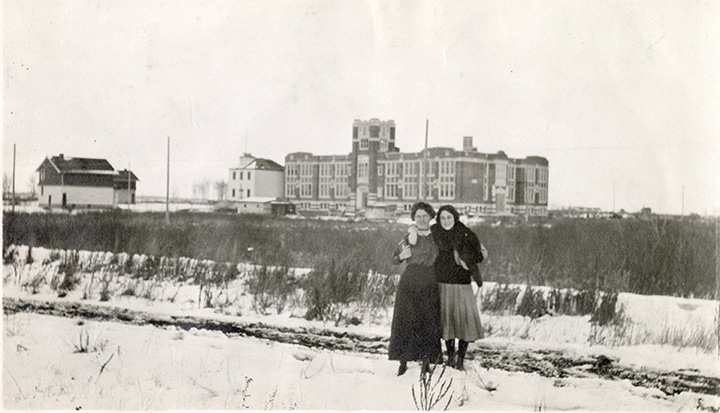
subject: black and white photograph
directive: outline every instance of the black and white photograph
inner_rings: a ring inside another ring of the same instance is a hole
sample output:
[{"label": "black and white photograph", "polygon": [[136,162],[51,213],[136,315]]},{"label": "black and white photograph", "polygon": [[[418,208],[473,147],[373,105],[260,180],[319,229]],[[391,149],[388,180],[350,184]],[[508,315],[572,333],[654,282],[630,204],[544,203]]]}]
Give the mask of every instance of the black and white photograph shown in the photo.
[{"label": "black and white photograph", "polygon": [[720,412],[720,2],[671,0],[356,0],[5,0],[1,2],[2,76],[2,411],[261,411],[509,411]]}]

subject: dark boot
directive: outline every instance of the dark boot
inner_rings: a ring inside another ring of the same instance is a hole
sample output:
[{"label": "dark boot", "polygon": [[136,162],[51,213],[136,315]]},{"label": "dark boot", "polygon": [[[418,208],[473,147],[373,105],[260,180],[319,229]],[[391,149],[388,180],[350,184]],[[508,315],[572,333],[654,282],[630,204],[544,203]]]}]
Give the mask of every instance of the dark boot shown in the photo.
[{"label": "dark boot", "polygon": [[458,353],[458,357],[457,362],[455,367],[459,370],[464,370],[464,360],[467,349],[469,344],[468,342],[463,340],[459,340]]},{"label": "dark boot", "polygon": [[401,360],[399,366],[397,374],[399,376],[403,375],[407,370],[407,363],[405,360]]},{"label": "dark boot", "polygon": [[445,343],[447,351],[447,358],[446,365],[450,367],[454,367],[455,365],[455,348],[454,344],[456,340],[452,339],[450,340],[446,340]]}]

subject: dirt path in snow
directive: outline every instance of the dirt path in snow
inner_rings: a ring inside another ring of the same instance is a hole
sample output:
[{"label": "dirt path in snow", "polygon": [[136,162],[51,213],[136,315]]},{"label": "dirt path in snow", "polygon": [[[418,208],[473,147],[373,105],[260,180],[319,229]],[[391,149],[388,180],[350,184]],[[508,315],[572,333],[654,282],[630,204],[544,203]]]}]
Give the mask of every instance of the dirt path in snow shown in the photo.
[{"label": "dirt path in snow", "polygon": [[[88,303],[68,302],[50,302],[28,301],[3,297],[4,314],[26,312],[65,317],[77,317],[90,320],[120,322],[137,325],[172,326],[186,330],[193,328],[222,332],[229,336],[244,336],[300,345],[313,348],[380,354],[387,354],[388,336],[370,336],[338,332],[325,329],[297,327],[292,328],[272,326],[261,323],[239,323],[192,316],[172,316],[125,309],[99,306]],[[667,372],[632,368],[618,365],[604,355],[572,358],[560,350],[541,350],[506,348],[479,343],[469,350],[467,359],[480,359],[482,367],[537,374],[558,379],[574,377],[580,378],[597,377],[610,380],[628,379],[635,386],[658,388],[669,396],[685,391],[714,395],[720,395],[720,378],[704,376],[695,371],[686,370],[675,372]],[[560,379],[556,385],[563,385]]]}]

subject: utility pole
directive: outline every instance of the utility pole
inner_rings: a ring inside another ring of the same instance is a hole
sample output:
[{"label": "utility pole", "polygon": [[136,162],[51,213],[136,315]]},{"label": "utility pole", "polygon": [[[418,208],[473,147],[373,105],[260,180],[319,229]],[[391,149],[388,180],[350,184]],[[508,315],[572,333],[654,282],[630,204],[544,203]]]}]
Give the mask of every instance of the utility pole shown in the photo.
[{"label": "utility pole", "polygon": [[681,207],[681,216],[685,217],[684,216],[684,186],[682,186],[682,199],[681,197],[682,202]]},{"label": "utility pole", "polygon": [[131,193],[132,195],[131,186],[131,171],[131,163],[129,163],[128,166],[128,209],[129,209],[131,202],[131,197],[132,199]]},{"label": "utility pole", "polygon": [[14,142],[13,147],[13,162],[12,183],[12,212],[14,215],[15,209],[15,179],[16,157],[16,145]]},{"label": "utility pole", "polygon": [[615,199],[616,201],[615,192],[616,184],[617,183],[613,182],[613,207],[612,212],[615,212],[616,208]]},{"label": "utility pole", "polygon": [[170,171],[170,139],[168,135],[167,140],[167,162],[166,185],[166,204],[165,219],[167,225],[170,221],[169,216],[169,193]]}]

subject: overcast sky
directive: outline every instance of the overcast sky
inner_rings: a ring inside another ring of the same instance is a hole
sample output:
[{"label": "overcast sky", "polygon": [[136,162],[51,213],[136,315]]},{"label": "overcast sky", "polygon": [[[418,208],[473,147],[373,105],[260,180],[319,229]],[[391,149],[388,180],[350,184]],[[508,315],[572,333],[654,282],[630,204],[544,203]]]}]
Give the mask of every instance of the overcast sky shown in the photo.
[{"label": "overcast sky", "polygon": [[403,152],[423,149],[426,118],[429,122],[429,145],[462,148],[462,136],[473,136],[478,151],[492,153],[503,150],[511,157],[544,156],[549,160],[549,205],[612,208],[636,211],[645,206],[662,213],[680,213],[684,202],[684,213],[720,214],[720,70],[720,3],[677,0],[617,1],[313,1],[297,0],[73,1],[3,0],[3,173],[12,174],[12,146],[17,145],[16,190],[26,191],[30,177],[46,156],[106,158],[117,170],[130,167],[140,179],[138,194],[165,196],[166,143],[170,136],[171,195],[189,196],[194,182],[224,180],[243,152],[282,163],[287,152],[303,151],[326,155],[350,153],[353,119],[395,120],[396,140]]}]

